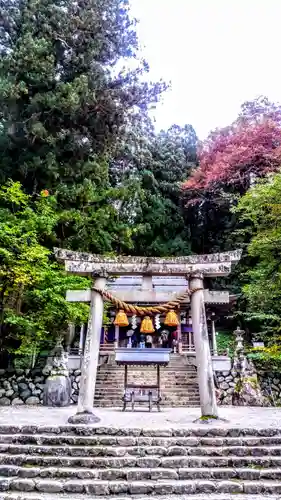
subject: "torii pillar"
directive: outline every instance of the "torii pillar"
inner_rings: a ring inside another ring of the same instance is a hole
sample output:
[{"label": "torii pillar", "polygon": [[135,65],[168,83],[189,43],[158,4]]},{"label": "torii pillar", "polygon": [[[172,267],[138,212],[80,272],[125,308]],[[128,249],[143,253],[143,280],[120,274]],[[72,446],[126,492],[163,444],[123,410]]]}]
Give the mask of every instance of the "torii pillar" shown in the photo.
[{"label": "torii pillar", "polygon": [[[100,419],[94,414],[93,406],[95,393],[96,379],[99,358],[100,340],[102,327],[104,304],[102,296],[94,290],[91,290],[90,305],[90,311],[84,350],[83,361],[81,368],[80,388],[79,392],[78,401],[77,413],[69,418],[68,422],[74,424],[86,424],[97,423]],[[93,283],[95,288],[105,289],[107,273],[99,273]]]},{"label": "torii pillar", "polygon": [[207,417],[218,418],[218,412],[216,398],[212,362],[209,341],[204,299],[204,292],[203,275],[199,273],[189,275],[189,286],[190,290],[200,289],[191,294],[191,308],[192,326],[193,330],[196,355],[197,374],[199,387],[201,408],[201,413],[203,417]]},{"label": "torii pillar", "polygon": [[[218,254],[169,258],[120,257],[107,257],[64,250],[54,249],[57,259],[65,262],[65,269],[69,272],[89,276],[96,276],[95,287],[103,289],[106,284],[106,276],[134,275],[149,276],[155,275],[170,276],[189,276],[189,290],[197,289],[191,296],[191,308],[196,357],[201,409],[202,416],[217,418],[218,414],[216,400],[211,356],[209,344],[205,308],[205,300],[206,294],[203,288],[203,277],[227,276],[231,270],[231,264],[238,262],[241,256],[241,251],[229,252]],[[69,418],[69,423],[94,423],[100,421],[94,413],[93,406],[95,391],[95,384],[98,365],[99,351],[103,314],[103,299],[101,295],[93,290],[77,291],[75,302],[80,300],[90,302],[90,316],[86,339],[77,414]],[[162,302],[173,300],[173,293],[168,297],[153,291],[139,290],[135,296],[130,290],[128,298],[118,296],[123,300],[134,302]]]}]

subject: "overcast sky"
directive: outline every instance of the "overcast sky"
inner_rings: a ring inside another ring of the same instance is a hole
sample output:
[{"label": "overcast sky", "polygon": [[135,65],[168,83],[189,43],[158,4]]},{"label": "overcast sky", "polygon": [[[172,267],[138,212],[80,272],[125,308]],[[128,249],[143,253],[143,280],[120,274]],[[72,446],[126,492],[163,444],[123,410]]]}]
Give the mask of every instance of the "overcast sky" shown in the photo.
[{"label": "overcast sky", "polygon": [[166,94],[163,105],[158,106],[156,114],[157,128],[166,128],[174,123],[180,124],[191,123],[195,128],[200,138],[204,138],[212,128],[228,124],[235,119],[243,102],[262,94],[276,101],[281,101],[281,0],[131,0],[134,15],[140,20],[138,30],[143,52],[150,65],[150,78],[154,80],[161,77],[172,83],[172,90]]}]

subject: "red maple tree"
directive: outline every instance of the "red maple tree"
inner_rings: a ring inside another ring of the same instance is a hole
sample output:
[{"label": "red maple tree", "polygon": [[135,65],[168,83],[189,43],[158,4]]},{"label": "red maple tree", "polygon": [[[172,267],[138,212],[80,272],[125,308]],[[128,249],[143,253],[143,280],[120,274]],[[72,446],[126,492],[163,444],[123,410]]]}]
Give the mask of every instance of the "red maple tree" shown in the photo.
[{"label": "red maple tree", "polygon": [[239,185],[243,190],[249,187],[251,173],[260,178],[269,172],[273,172],[279,169],[281,165],[281,106],[272,103],[263,97],[244,104],[240,114],[235,122],[230,126],[222,129],[218,129],[211,133],[205,141],[199,147],[199,166],[183,185],[183,189],[193,191],[193,193],[204,192],[211,192],[226,185]]}]

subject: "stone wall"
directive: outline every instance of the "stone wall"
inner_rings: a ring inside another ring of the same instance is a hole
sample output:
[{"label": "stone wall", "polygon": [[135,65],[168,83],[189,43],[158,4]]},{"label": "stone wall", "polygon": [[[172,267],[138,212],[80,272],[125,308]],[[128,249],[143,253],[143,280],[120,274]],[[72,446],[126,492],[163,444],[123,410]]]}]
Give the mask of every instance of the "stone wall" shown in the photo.
[{"label": "stone wall", "polygon": [[218,384],[219,388],[219,404],[224,405],[231,405],[235,386],[239,379],[238,378],[236,373],[232,370],[230,371],[223,371],[221,372],[217,371],[216,374]]},{"label": "stone wall", "polygon": [[[49,373],[48,369],[35,369],[31,370],[15,369],[9,369],[7,370],[0,370],[0,406],[16,405],[20,405],[24,404],[29,405],[35,405],[42,404],[43,398],[43,393],[45,381]],[[78,398],[81,370],[70,370],[70,376],[72,388],[72,403],[77,403]]]},{"label": "stone wall", "polygon": [[[274,404],[278,406],[281,405],[281,374],[277,372],[273,373],[261,372],[258,374],[258,378],[264,398],[264,404],[268,406],[272,406]],[[220,394],[219,399],[219,404],[224,405],[231,405],[235,387],[239,380],[236,372],[232,369],[231,371],[216,372],[217,379],[219,387]]]},{"label": "stone wall", "polygon": [[[31,405],[35,405],[42,404],[44,384],[48,374],[48,370],[44,369],[22,370],[24,369],[11,369],[9,370],[0,370],[0,406],[9,405],[20,405],[24,404]],[[266,405],[281,405],[281,373],[271,373],[263,372],[258,374],[259,380]],[[235,387],[239,379],[236,372],[232,369],[231,371],[216,372],[220,393],[219,400],[219,404],[224,405],[231,405]],[[70,375],[72,390],[72,403],[75,404],[78,400],[79,387],[81,371],[77,370],[70,370]]]}]

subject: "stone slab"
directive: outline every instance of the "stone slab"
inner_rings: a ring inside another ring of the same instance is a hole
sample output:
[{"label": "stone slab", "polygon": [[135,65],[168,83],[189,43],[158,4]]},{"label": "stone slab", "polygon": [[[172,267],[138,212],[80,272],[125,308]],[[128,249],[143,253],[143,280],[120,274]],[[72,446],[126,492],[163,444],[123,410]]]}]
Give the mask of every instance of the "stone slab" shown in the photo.
[{"label": "stone slab", "polygon": [[[137,302],[143,302],[156,303],[167,302],[173,300],[181,293],[185,292],[187,288],[184,288],[175,292],[161,292],[149,290],[145,291],[137,289],[125,290],[121,290],[117,288],[111,287],[109,291],[116,297],[121,300],[132,303]],[[229,303],[229,292],[225,291],[211,291],[207,289],[204,292],[204,299],[205,303]],[[91,292],[90,288],[85,290],[68,290],[66,293],[66,300],[69,302],[90,302],[91,298]],[[182,303],[190,303],[190,298],[188,298]]]},{"label": "stone slab", "polygon": [[[268,497],[268,495],[245,495],[235,494],[235,496],[231,494],[208,494],[208,500],[269,500],[281,500],[281,495],[275,495]],[[37,492],[23,493],[19,497],[19,493],[14,493],[10,492],[2,495],[0,494],[0,500],[54,500],[54,494],[41,494]],[[68,493],[66,494],[56,494],[55,500],[86,500],[84,499],[93,500],[108,500],[108,497],[89,495],[80,495],[75,493],[73,494]],[[161,500],[169,500],[173,499],[178,500],[206,500],[206,494],[199,495],[195,494],[196,495],[171,495],[167,496],[165,495],[161,496]],[[136,500],[136,497],[120,495],[116,496],[110,496],[110,500]],[[138,496],[137,500],[147,500],[149,496]]]},{"label": "stone slab", "polygon": [[38,480],[26,479],[24,480],[12,479],[10,483],[10,490],[16,490],[20,492],[28,492],[36,490],[43,493],[51,493],[56,494],[62,492],[72,492],[99,495],[129,494],[134,495],[171,495],[204,493],[206,494],[219,493],[226,494],[230,493],[235,494],[243,493],[250,494],[260,494],[281,495],[281,483],[277,481],[243,481],[231,480],[225,481],[203,480],[181,480],[175,481],[171,480],[161,481],[130,481],[132,482],[120,481],[82,480],[78,482],[74,480]]},{"label": "stone slab", "polygon": [[173,276],[185,276],[191,274],[201,273],[206,276],[211,277],[219,277],[228,276],[231,271],[231,262],[213,263],[200,263],[196,264],[180,263],[174,262],[165,264],[159,263],[142,264],[136,265],[135,263],[121,264],[112,262],[108,262],[106,265],[98,262],[82,262],[69,260],[65,260],[65,270],[67,272],[84,276],[88,276],[96,273],[97,275],[102,274],[106,271],[110,275],[143,275],[147,273],[154,275]]},{"label": "stone slab", "polygon": [[186,447],[209,446],[246,446],[250,447],[263,446],[269,447],[278,445],[281,446],[281,435],[269,436],[246,436],[242,435],[238,437],[208,437],[184,436],[180,437],[176,436],[163,437],[133,436],[124,436],[118,435],[114,436],[108,435],[95,435],[87,436],[59,434],[60,435],[40,434],[5,434],[1,436],[1,445],[8,445],[14,444],[19,445],[38,445],[42,446],[46,445],[59,446],[76,446],[80,447],[95,446],[114,446],[127,447],[140,446],[156,447],[154,446],[166,447],[181,446]]},{"label": "stone slab", "polygon": [[62,375],[53,375],[48,377],[46,381],[44,389],[43,402],[44,406],[58,407],[62,407],[69,406],[71,402],[71,385],[70,378]]},{"label": "stone slab", "polygon": [[107,256],[58,248],[54,248],[54,252],[57,259],[62,262],[69,260],[81,262],[87,262],[100,263],[106,265],[110,263],[122,265],[127,265],[134,264],[135,266],[142,265],[148,266],[153,263],[162,264],[163,266],[171,264],[205,264],[231,262],[236,263],[240,260],[242,253],[242,249],[237,249],[232,251],[208,254],[202,254],[198,255],[194,254],[188,256],[170,257],[154,257],[124,256],[120,255],[116,256]]},{"label": "stone slab", "polygon": [[[123,412],[119,409],[109,408],[95,408],[95,414],[100,418],[100,422],[95,427],[104,427],[114,429],[122,429],[124,434],[128,428],[128,434],[132,434],[132,428],[140,434],[140,429],[145,429],[148,437],[150,431],[160,430],[168,430],[172,428],[178,430],[177,435],[188,436],[188,432],[195,429],[201,429],[202,437],[213,429],[220,429],[223,435],[227,435],[227,429],[255,429],[258,434],[258,429],[267,429],[267,436],[278,434],[273,429],[281,430],[281,408],[253,407],[219,407],[219,416],[228,421],[214,422],[204,426],[194,422],[200,415],[200,408],[182,408],[165,408],[159,413],[148,413],[147,411]],[[70,408],[22,407],[6,406],[8,407],[0,407],[0,418],[1,426],[14,426],[15,430],[11,432],[7,429],[7,434],[16,433],[18,428],[24,426],[34,426],[34,433],[38,432],[38,426],[53,427],[59,433],[58,427],[66,425],[69,416],[75,413],[75,405]],[[248,433],[248,435],[256,435]]]},{"label": "stone slab", "polygon": [[[263,469],[247,467],[243,468],[225,467],[210,468],[206,467],[171,469],[173,468],[152,468],[144,469],[139,467],[116,469],[111,468],[105,469],[89,469],[81,467],[72,468],[70,467],[19,467],[8,465],[0,466],[0,476],[7,478],[17,477],[19,484],[25,485],[24,479],[52,479],[85,480],[92,479],[106,481],[129,481],[151,480],[155,481],[160,480],[215,480],[219,481],[232,480],[242,480],[247,481],[268,480],[281,481],[281,468],[265,468]],[[27,491],[23,486],[22,490]]]}]

